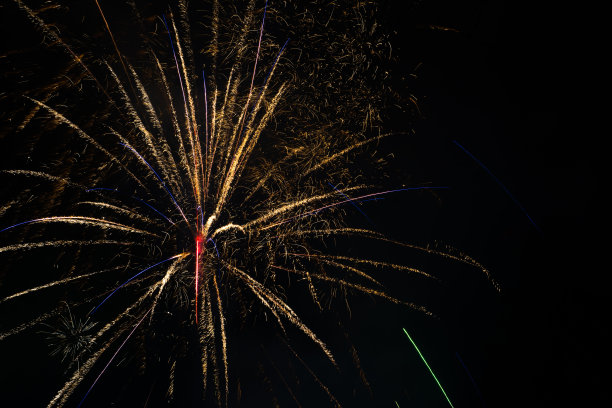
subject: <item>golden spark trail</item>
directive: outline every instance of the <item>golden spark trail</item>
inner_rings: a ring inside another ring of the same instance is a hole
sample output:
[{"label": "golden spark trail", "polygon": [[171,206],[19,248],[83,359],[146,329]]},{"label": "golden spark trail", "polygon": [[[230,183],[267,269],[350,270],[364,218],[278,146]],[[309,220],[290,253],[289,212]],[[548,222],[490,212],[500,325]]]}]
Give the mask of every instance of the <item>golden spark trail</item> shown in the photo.
[{"label": "golden spark trail", "polygon": [[354,150],[365,145],[382,139],[386,137],[397,135],[408,135],[405,133],[389,133],[373,137],[368,139],[354,144],[332,155],[311,168],[305,172],[304,177],[324,166],[340,157],[341,157]]},{"label": "golden spark trail", "polygon": [[[122,66],[128,80],[129,82],[129,75],[125,65],[123,57],[119,50],[119,49],[117,45],[113,34],[108,23],[101,7],[98,1],[99,0],[95,0],[97,6],[106,28],[108,32],[120,62]],[[130,85],[131,87],[131,82]]]},{"label": "golden spark trail", "polygon": [[152,225],[156,224],[157,221],[150,218],[137,213],[131,210],[103,202],[85,201],[80,202],[75,205],[87,205],[101,208],[108,209],[115,212],[119,214],[123,214],[132,219],[137,219]]},{"label": "golden spark trail", "polygon": [[[290,211],[298,207],[314,202],[337,196],[335,192],[332,192],[310,197],[304,199],[298,200],[282,205],[243,225],[243,228],[252,228],[252,226],[259,224],[273,217]],[[339,191],[346,192],[362,189],[366,186],[356,186],[354,187],[346,188]],[[260,228],[263,230],[275,227],[281,223],[276,223]]]},{"label": "golden spark trail", "polygon": [[297,315],[288,305],[266,288],[259,282],[241,270],[231,265],[224,262],[225,267],[229,269],[246,282],[248,287],[261,299],[263,297],[269,302],[268,306],[270,310],[276,309],[279,312],[318,345],[332,363],[336,365],[335,359],[327,347],[308,327],[303,324]]},{"label": "golden spark trail", "polygon": [[[316,258],[324,260],[341,260],[348,261],[356,263],[366,264],[377,267],[383,268],[387,268],[406,271],[413,272],[427,277],[433,279],[437,279],[437,278],[421,270],[415,268],[384,262],[352,257],[333,255],[311,254],[304,254],[288,253],[288,255],[307,257],[312,258]],[[341,266],[346,267],[346,264]]]},{"label": "golden spark trail", "polygon": [[68,283],[74,281],[83,279],[100,274],[118,270],[123,268],[123,266],[113,268],[94,272],[77,276],[70,277],[39,286],[25,290],[21,292],[11,295],[0,300],[0,304],[5,302],[11,299],[19,297],[25,295],[44,289]]},{"label": "golden spark trail", "polygon": [[56,176],[51,175],[47,173],[37,171],[25,170],[1,170],[0,174],[4,174],[18,176],[33,177],[40,178],[47,181],[61,183],[67,186],[78,189],[83,190],[87,190],[86,186],[76,183],[64,178]]},{"label": "golden spark trail", "polygon": [[212,272],[213,285],[215,289],[218,310],[219,312],[219,319],[221,339],[222,351],[222,356],[224,372],[225,382],[225,403],[226,407],[229,393],[229,378],[228,371],[227,348],[227,337],[225,327],[225,316],[223,312],[222,302],[220,296],[219,287],[217,283],[217,278],[214,272]]},{"label": "golden spark trail", "polygon": [[50,241],[36,242],[17,244],[1,247],[0,248],[0,253],[4,252],[25,250],[29,250],[46,247],[54,247],[75,246],[98,245],[118,245],[123,246],[146,245],[143,243],[129,242],[125,242],[110,240],[59,240],[57,241]]},{"label": "golden spark trail", "polygon": [[[335,262],[322,256],[318,256],[313,254],[304,254],[288,253],[285,255],[293,256],[311,258],[318,258],[323,262],[330,265],[352,272],[370,281],[377,285],[382,286],[382,284],[378,281],[366,273],[354,267],[337,262]],[[308,274],[308,278],[310,279],[310,274]]]},{"label": "golden spark trail", "polygon": [[149,130],[145,126],[132,103],[127,93],[121,83],[118,77],[110,65],[105,60],[105,65],[111,74],[121,95],[124,106],[129,116],[129,119],[134,123],[147,147],[153,156],[155,165],[160,167],[164,178],[171,179],[169,175],[169,171],[165,163],[161,158],[155,144],[153,136]]},{"label": "golden spark trail", "polygon": [[[365,287],[365,286],[349,282],[344,280],[323,275],[310,273],[310,277],[317,279],[343,285],[355,289],[363,293],[378,296],[394,303],[407,306],[431,316],[434,315],[423,307],[410,302],[406,302],[390,296],[383,292],[375,289]],[[284,268],[277,265],[271,265],[273,268],[300,275],[306,276],[306,272],[293,269]]]},{"label": "golden spark trail", "polygon": [[39,223],[52,223],[59,222],[57,223],[78,224],[96,226],[100,226],[109,229],[114,229],[134,233],[159,237],[159,235],[146,231],[138,229],[114,222],[90,217],[78,216],[53,216],[25,221],[0,230],[0,233],[16,227],[23,225]]},{"label": "golden spark trail", "polygon": [[[193,158],[193,168],[194,184],[196,187],[196,197],[194,197],[198,206],[201,206],[202,193],[200,190],[200,177],[202,169],[201,160],[201,153],[199,143],[197,143],[197,129],[195,121],[195,114],[190,89],[189,81],[181,49],[177,29],[171,16],[170,21],[174,31],[178,55],[178,60],[175,52],[173,43],[171,42],[178,75],[183,98],[185,113],[185,121]],[[171,39],[170,29],[166,26]],[[179,58],[181,62],[179,67]],[[183,76],[185,77],[183,82]]]},{"label": "golden spark trail", "polygon": [[[151,54],[156,64],[169,106],[172,117],[172,124],[174,132],[174,136],[178,143],[178,149],[180,158],[179,161],[183,169],[187,173],[187,178],[190,183],[194,193],[194,197],[196,194],[196,190],[195,179],[193,175],[185,147],[181,130],[178,122],[178,118],[168,83],[163,69],[156,55],[151,50]],[[167,155],[172,155],[168,148]],[[165,146],[167,146],[167,142],[165,142]],[[178,169],[174,170],[178,173]]]},{"label": "golden spark trail", "polygon": [[60,44],[65,51],[67,51],[73,60],[82,66],[87,73],[96,83],[98,87],[107,97],[110,102],[116,107],[112,99],[105,89],[85,64],[80,57],[76,55],[68,45],[54,32],[48,28],[44,21],[34,14],[31,9],[26,6],[21,0],[14,0],[18,7],[26,13],[33,24],[41,30],[45,36],[53,39],[56,43]]},{"label": "golden spark trail", "polygon": [[46,110],[53,115],[55,119],[75,130],[78,135],[98,149],[111,159],[115,163],[119,165],[127,174],[143,188],[146,190],[146,188],[138,178],[129,170],[121,162],[118,158],[103,147],[79,127],[64,116],[47,105],[32,98],[25,97]]}]

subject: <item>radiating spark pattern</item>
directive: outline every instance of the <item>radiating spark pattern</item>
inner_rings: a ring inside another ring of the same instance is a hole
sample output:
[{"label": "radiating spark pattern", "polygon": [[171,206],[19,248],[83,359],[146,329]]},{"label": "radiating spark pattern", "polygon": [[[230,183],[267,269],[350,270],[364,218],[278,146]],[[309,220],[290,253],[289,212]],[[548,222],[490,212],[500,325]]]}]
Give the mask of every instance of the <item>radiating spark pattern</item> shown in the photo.
[{"label": "radiating spark pattern", "polygon": [[[388,36],[377,24],[375,4],[347,1],[329,3],[239,1],[227,5],[217,0],[193,7],[180,0],[174,9],[129,1],[112,10],[109,2],[82,3],[83,21],[97,21],[91,28],[63,16],[71,10],[63,3],[13,0],[14,13],[29,22],[25,32],[37,38],[33,48],[57,75],[27,68],[15,87],[14,124],[1,124],[7,135],[28,135],[9,169],[0,170],[0,178],[20,182],[3,186],[9,199],[0,203],[0,256],[12,278],[19,264],[29,273],[14,277],[15,287],[0,297],[0,313],[26,305],[22,320],[13,317],[0,327],[0,340],[34,331],[39,325],[58,323],[55,344],[79,362],[76,369],[71,366],[47,406],[83,404],[103,374],[112,375],[114,359],[131,346],[139,373],[166,372],[166,377],[147,388],[147,398],[174,400],[184,360],[197,361],[204,400],[227,406],[238,381],[232,374],[232,336],[271,316],[290,355],[303,366],[331,403],[340,407],[339,400],[288,342],[291,329],[315,346],[331,367],[338,367],[332,349],[299,313],[306,307],[325,309],[319,295],[337,290],[380,298],[431,315],[427,309],[386,291],[384,281],[390,271],[437,279],[431,272],[369,256],[357,257],[320,251],[337,239],[359,237],[451,259],[490,272],[474,260],[456,252],[397,242],[376,231],[346,225],[352,206],[361,212],[365,201],[447,187],[421,185],[388,187],[376,175],[386,162],[367,149],[392,137],[409,137],[405,132],[383,132],[382,117],[393,93],[380,65],[392,57]],[[307,281],[312,306],[289,297],[289,280],[297,278],[298,285]],[[124,13],[139,35],[124,35],[116,30]]]}]

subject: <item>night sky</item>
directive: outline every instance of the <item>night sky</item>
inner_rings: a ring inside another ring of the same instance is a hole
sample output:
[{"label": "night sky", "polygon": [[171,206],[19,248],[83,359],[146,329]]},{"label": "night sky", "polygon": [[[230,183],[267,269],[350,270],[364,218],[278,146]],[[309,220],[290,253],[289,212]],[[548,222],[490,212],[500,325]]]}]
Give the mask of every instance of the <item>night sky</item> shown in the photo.
[{"label": "night sky", "polygon": [[[401,31],[401,59],[420,61],[416,93],[420,96],[424,120],[417,125],[417,140],[406,153],[424,173],[452,187],[437,213],[429,218],[430,238],[452,243],[488,266],[501,283],[502,295],[490,296],[485,288],[474,289],[474,281],[453,280],[445,290],[440,322],[429,322],[420,334],[441,371],[446,369],[446,382],[457,401],[456,406],[479,406],[468,380],[460,375],[459,363],[451,358],[458,351],[478,384],[487,406],[579,406],[610,400],[602,375],[594,372],[605,346],[604,293],[598,261],[601,244],[595,236],[596,226],[597,160],[592,143],[594,136],[583,88],[585,72],[582,45],[586,39],[581,12],[558,2],[465,1],[425,1],[404,14],[394,14],[398,25],[415,27],[436,26],[451,28],[459,32],[417,28]],[[452,143],[455,139],[490,169],[522,205],[542,231],[535,229],[523,212],[483,169]],[[414,406],[445,406],[429,401]]]},{"label": "night sky", "polygon": [[[398,194],[362,207],[376,229],[397,240],[420,244],[451,245],[486,266],[502,288],[499,294],[478,269],[402,250],[380,248],[380,257],[437,271],[441,284],[403,277],[393,281],[393,291],[430,308],[436,318],[378,300],[356,296],[349,312],[344,308],[303,318],[315,319],[332,347],[336,346],[339,361],[351,362],[344,331],[358,352],[373,395],[357,384],[355,373],[338,373],[325,367],[325,360],[314,350],[303,354],[345,406],[392,407],[444,407],[448,404],[401,328],[408,330],[456,407],[590,406],[610,399],[603,375],[594,371],[600,364],[605,343],[604,286],[597,283],[605,269],[598,266],[601,242],[596,237],[593,210],[598,191],[591,133],[575,124],[582,98],[578,83],[578,18],[571,9],[552,2],[468,1],[421,0],[400,5],[395,1],[381,2],[381,21],[395,33],[392,39],[396,61],[390,69],[419,101],[420,117],[407,119],[401,112],[390,113],[389,128],[414,127],[414,135],[379,146],[382,151],[394,154],[388,171],[397,178],[449,188],[434,193]],[[316,406],[327,399],[308,376],[303,377],[300,401],[304,407]],[[0,378],[0,406],[19,406],[15,392],[3,388],[13,373],[3,372]],[[34,373],[19,369],[20,393],[36,388],[24,382],[41,378],[36,367]],[[282,359],[277,337],[263,339],[268,353]],[[351,214],[349,219],[357,226],[369,227],[362,214]],[[258,395],[258,382],[242,384],[243,392]],[[355,243],[348,253],[371,249],[367,243]],[[280,392],[280,406],[293,406],[290,398]],[[459,146],[463,146],[492,173],[493,177]],[[309,347],[307,340],[297,339],[297,346]],[[37,398],[22,394],[26,402]]]}]

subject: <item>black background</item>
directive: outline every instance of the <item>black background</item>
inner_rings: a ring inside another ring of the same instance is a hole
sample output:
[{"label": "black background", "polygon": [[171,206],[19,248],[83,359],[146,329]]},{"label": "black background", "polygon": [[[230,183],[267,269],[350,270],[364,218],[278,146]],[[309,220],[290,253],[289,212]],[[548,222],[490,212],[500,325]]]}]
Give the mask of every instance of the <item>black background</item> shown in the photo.
[{"label": "black background", "polygon": [[[436,312],[436,319],[367,299],[355,300],[348,320],[346,312],[340,312],[359,352],[374,395],[347,401],[345,406],[415,406],[438,407],[449,406],[401,329],[408,329],[440,380],[455,407],[566,406],[602,402],[610,398],[603,377],[597,369],[604,354],[604,286],[599,282],[605,270],[596,263],[603,246],[594,234],[600,221],[593,213],[598,189],[594,142],[582,109],[586,96],[580,91],[583,66],[581,18],[573,8],[550,2],[470,1],[425,0],[408,5],[397,2],[383,2],[381,19],[397,32],[393,41],[398,62],[393,74],[414,75],[411,92],[418,98],[422,116],[415,124],[415,136],[385,147],[396,155],[391,165],[395,172],[410,174],[414,180],[450,187],[436,197],[398,195],[364,208],[378,229],[401,241],[422,243],[441,242],[456,247],[488,267],[503,289],[498,294],[477,270],[424,260],[424,267],[439,268],[444,282],[438,286],[423,285],[404,289]],[[542,231],[538,231],[514,202],[479,165],[456,146],[453,139],[463,145],[489,168],[517,199]],[[341,395],[352,395],[353,385],[339,377],[329,387]],[[315,406],[321,395],[303,396],[302,406]],[[456,355],[463,359],[479,389],[474,388]],[[390,128],[402,128],[402,116],[391,117]],[[411,280],[399,285],[416,285]],[[363,222],[356,213],[355,222]]]},{"label": "black background", "polygon": [[[596,214],[598,156],[593,146],[595,138],[585,76],[594,74],[584,45],[595,41],[587,34],[583,11],[562,2],[458,1],[423,2],[403,14],[395,13],[392,22],[410,29],[400,31],[400,59],[420,61],[417,84],[424,120],[417,125],[417,141],[408,156],[452,188],[431,225],[433,239],[442,237],[488,266],[502,284],[502,294],[493,301],[455,281],[445,296],[443,326],[421,334],[430,354],[446,349],[445,361],[435,361],[447,369],[445,383],[465,406],[478,406],[479,400],[468,400],[469,384],[451,373],[451,350],[458,351],[470,368],[488,406],[578,406],[610,399],[601,372],[596,369],[605,354],[604,296],[599,258],[602,247],[596,233],[600,220]],[[456,139],[489,168],[526,209],[542,232],[531,226],[528,219],[487,173],[451,142]],[[445,340],[434,338],[434,332],[448,336]],[[458,30],[426,29],[430,25]],[[423,406],[444,406],[428,400]]]}]

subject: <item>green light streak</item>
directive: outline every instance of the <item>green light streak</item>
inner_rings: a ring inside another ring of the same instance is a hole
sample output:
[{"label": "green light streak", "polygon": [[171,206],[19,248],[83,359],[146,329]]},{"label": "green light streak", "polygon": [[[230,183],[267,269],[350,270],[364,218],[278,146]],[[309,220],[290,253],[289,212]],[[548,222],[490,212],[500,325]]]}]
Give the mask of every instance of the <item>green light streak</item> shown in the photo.
[{"label": "green light streak", "polygon": [[394,401],[397,407],[397,408],[401,408],[398,403],[397,401]]},{"label": "green light streak", "polygon": [[454,408],[449,398],[434,373],[417,346],[408,333],[404,327],[403,330],[406,335],[418,353],[424,363],[427,367],[433,377],[444,395],[449,404],[452,408]]}]

